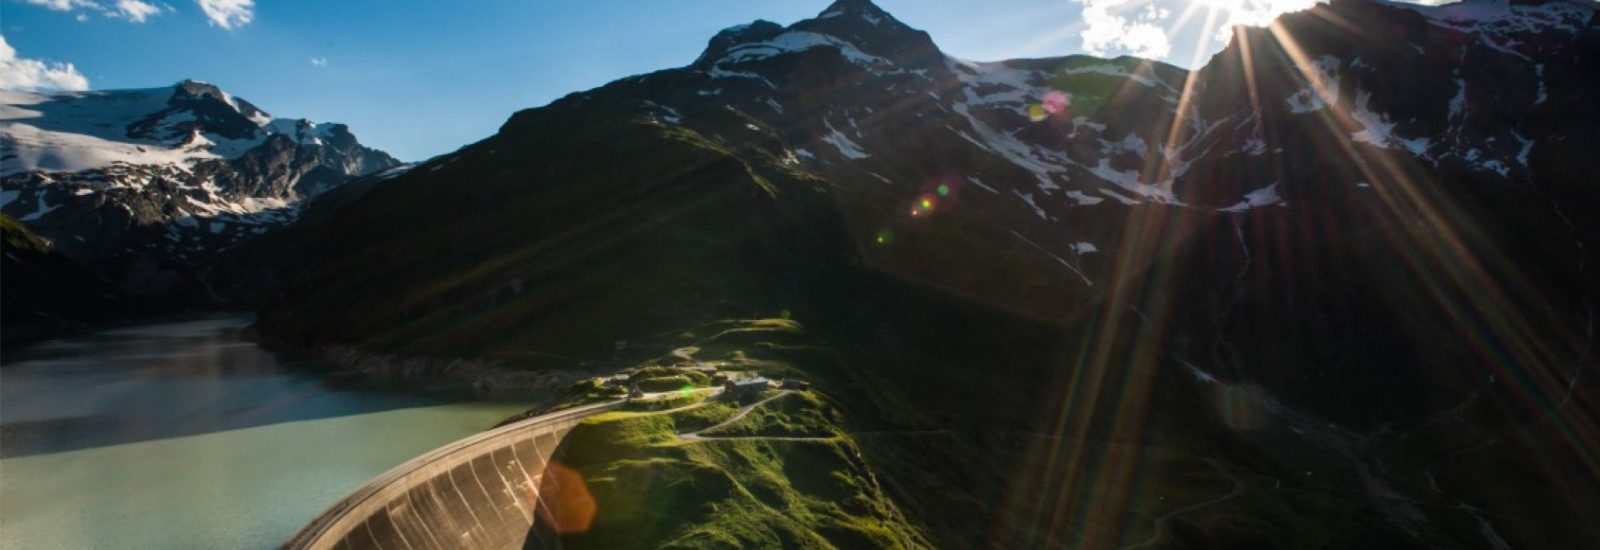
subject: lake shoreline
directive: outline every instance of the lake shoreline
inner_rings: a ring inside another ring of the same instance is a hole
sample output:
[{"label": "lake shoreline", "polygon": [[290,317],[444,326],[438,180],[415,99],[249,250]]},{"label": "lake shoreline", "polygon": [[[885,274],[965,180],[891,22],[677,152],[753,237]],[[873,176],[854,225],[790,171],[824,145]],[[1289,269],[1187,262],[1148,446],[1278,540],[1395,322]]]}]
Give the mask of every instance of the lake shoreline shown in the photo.
[{"label": "lake shoreline", "polygon": [[5,348],[6,367],[1,370],[0,443],[15,453],[0,458],[0,527],[7,547],[41,548],[147,547],[152,548],[274,548],[322,509],[367,480],[422,453],[482,431],[537,404],[533,401],[417,384],[386,384],[344,367],[285,361],[277,354],[243,338],[249,315],[164,316],[163,323],[119,323],[82,335]]}]

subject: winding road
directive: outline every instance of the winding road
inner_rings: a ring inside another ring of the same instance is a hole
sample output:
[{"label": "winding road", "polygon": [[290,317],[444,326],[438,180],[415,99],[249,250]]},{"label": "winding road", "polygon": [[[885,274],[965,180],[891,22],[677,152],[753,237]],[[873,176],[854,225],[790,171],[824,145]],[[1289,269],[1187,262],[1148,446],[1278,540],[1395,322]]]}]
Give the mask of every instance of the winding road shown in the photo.
[{"label": "winding road", "polygon": [[1243,494],[1246,487],[1244,482],[1221,466],[1216,459],[1205,459],[1211,466],[1234,482],[1234,487],[1228,494],[1206,501],[1176,509],[1157,517],[1154,521],[1156,530],[1151,537],[1142,542],[1122,547],[1122,550],[1152,547],[1161,541],[1167,534],[1170,522],[1173,517],[1215,505],[1235,498]]},{"label": "winding road", "polygon": [[794,390],[781,390],[775,394],[740,408],[730,417],[719,423],[699,430],[677,434],[678,438],[685,441],[698,441],[710,439],[758,439],[781,440],[819,440],[828,438],[804,437],[785,437],[763,436],[733,437],[718,437],[714,436],[708,437],[700,435],[706,432],[724,427],[742,419],[755,409],[773,400],[789,395]]}]

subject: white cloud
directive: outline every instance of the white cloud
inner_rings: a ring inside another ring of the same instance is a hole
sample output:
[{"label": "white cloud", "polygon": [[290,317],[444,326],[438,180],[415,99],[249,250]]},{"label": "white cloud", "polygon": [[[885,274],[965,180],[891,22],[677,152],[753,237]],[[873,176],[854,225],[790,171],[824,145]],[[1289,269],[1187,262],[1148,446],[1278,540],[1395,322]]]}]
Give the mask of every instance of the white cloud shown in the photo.
[{"label": "white cloud", "polygon": [[241,27],[252,22],[254,15],[254,0],[196,0],[202,10],[213,25],[230,30]]},{"label": "white cloud", "polygon": [[41,6],[57,11],[71,11],[79,8],[96,9],[100,7],[92,0],[24,0],[25,3]]},{"label": "white cloud", "polygon": [[117,0],[107,16],[125,19],[135,23],[143,23],[151,16],[158,15],[163,11],[160,7],[138,0]]},{"label": "white cloud", "polygon": [[1210,4],[1226,11],[1227,17],[1224,24],[1218,29],[1216,37],[1219,42],[1226,43],[1232,38],[1232,27],[1241,25],[1262,27],[1268,25],[1279,16],[1285,13],[1307,9],[1324,0],[1205,0]]},{"label": "white cloud", "polygon": [[[1131,55],[1148,58],[1160,59],[1171,55],[1174,29],[1184,26],[1181,17],[1174,17],[1173,10],[1184,11],[1191,8],[1200,9],[1188,19],[1188,24],[1210,20],[1213,13],[1219,23],[1214,31],[1219,46],[1232,39],[1234,26],[1265,26],[1285,13],[1309,9],[1328,0],[1073,0],[1082,7],[1079,33],[1084,51],[1095,56]],[[1397,0],[1414,4],[1437,5],[1456,2],[1460,0]]]},{"label": "white cloud", "polygon": [[310,59],[311,66],[312,64],[314,67],[323,68],[328,66],[328,62],[326,58],[314,57]]},{"label": "white cloud", "polygon": [[0,34],[0,88],[18,90],[34,90],[55,89],[75,91],[87,90],[89,86],[88,79],[78,71],[71,63],[47,62],[17,57],[16,52],[5,40],[4,36]]},{"label": "white cloud", "polygon": [[1157,59],[1166,57],[1171,51],[1171,42],[1166,31],[1160,24],[1171,15],[1168,10],[1156,8],[1145,0],[1075,0],[1083,6],[1082,13],[1083,29],[1081,34],[1084,50],[1094,55],[1105,56],[1124,54]]},{"label": "white cloud", "polygon": [[[23,0],[29,4],[36,5],[57,11],[77,12],[73,19],[79,22],[87,22],[89,12],[98,12],[106,17],[126,20],[135,23],[144,23],[149,17],[158,15],[164,11],[162,7],[140,0],[115,0],[114,2],[94,0]],[[166,10],[172,9],[169,5]]]}]

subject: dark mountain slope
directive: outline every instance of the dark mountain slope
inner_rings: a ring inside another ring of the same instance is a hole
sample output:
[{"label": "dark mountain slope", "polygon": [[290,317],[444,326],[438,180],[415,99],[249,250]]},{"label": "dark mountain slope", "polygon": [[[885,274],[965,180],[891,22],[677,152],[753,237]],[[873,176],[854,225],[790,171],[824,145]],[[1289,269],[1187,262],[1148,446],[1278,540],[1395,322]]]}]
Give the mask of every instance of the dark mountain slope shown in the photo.
[{"label": "dark mountain slope", "polygon": [[1579,100],[1600,93],[1588,66],[1600,51],[1594,7],[1586,3],[1474,1],[1446,8],[1408,8],[1364,0],[1344,0],[1281,18],[1271,29],[1242,31],[1230,47],[1194,73],[1137,59],[1068,58],[972,63],[942,55],[928,38],[863,1],[843,1],[789,28],[762,22],[721,32],[692,65],[622,80],[514,115],[496,135],[399,176],[305,229],[309,244],[285,270],[258,327],[269,342],[309,349],[344,346],[417,357],[493,357],[512,367],[557,368],[659,361],[674,349],[702,344],[706,322],[787,315],[810,329],[803,343],[753,338],[725,351],[730,361],[781,364],[815,378],[860,427],[857,443],[903,508],[942,547],[1117,547],[1149,540],[1201,547],[1399,547],[1588,546],[1600,538],[1585,521],[1600,505],[1584,488],[1599,482],[1593,347],[1594,278],[1585,244],[1596,241],[1591,157],[1572,148],[1595,144],[1596,111]]},{"label": "dark mountain slope", "polygon": [[[281,289],[305,308],[270,310],[260,325],[264,333],[308,343],[361,339],[372,348],[402,353],[494,355],[516,349],[564,357],[602,356],[615,342],[719,318],[772,315],[796,302],[791,294],[842,262],[842,228],[817,207],[831,190],[821,181],[773,163],[757,168],[691,131],[667,127],[641,116],[624,113],[600,119],[550,109],[537,124],[513,121],[499,136],[384,185],[319,229],[327,235],[306,245],[304,255],[338,260],[288,274]],[[326,277],[359,271],[371,278],[330,280]],[[470,193],[448,182],[474,181]],[[368,211],[360,206],[387,203],[396,206]]]},{"label": "dark mountain slope", "polygon": [[3,337],[6,345],[79,329],[83,323],[104,322],[149,311],[148,304],[141,304],[119,291],[88,268],[54,251],[51,244],[8,215],[0,214],[0,230],[3,234],[4,251],[0,255],[0,276],[3,280],[3,293],[0,297],[0,320],[5,326]]}]

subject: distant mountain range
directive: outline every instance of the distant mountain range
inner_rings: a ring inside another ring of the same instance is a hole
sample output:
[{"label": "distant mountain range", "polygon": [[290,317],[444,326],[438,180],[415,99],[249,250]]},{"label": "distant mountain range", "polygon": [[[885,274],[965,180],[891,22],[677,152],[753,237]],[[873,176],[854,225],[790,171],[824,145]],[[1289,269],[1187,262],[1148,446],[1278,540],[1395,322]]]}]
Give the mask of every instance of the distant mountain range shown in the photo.
[{"label": "distant mountain range", "polygon": [[0,186],[4,211],[52,243],[53,250],[105,273],[130,293],[146,295],[188,291],[196,282],[190,271],[221,250],[291,223],[302,204],[354,178],[400,167],[401,163],[384,153],[361,145],[345,125],[275,117],[211,84],[189,80],[170,87],[152,89],[45,93],[0,91],[0,138],[7,144],[0,156]]},{"label": "distant mountain range", "polygon": [[[1340,0],[1236,32],[1227,48],[1193,71],[1143,59],[1076,56],[984,62],[961,60],[866,0],[838,0],[815,17],[785,26],[763,20],[720,31],[690,65],[627,78],[515,114],[491,137],[410,168],[360,146],[340,127],[279,123],[217,90],[186,82],[145,108],[93,107],[92,112],[127,112],[110,131],[75,122],[72,105],[122,95],[6,95],[6,166],[6,210],[69,253],[121,261],[128,254],[212,269],[260,309],[259,337],[280,350],[418,361],[477,359],[516,369],[594,368],[653,361],[724,320],[785,317],[809,328],[806,343],[764,341],[729,354],[742,362],[782,354],[873,433],[940,434],[859,443],[884,487],[935,545],[951,547],[1114,547],[1143,540],[1113,509],[1164,525],[1160,540],[1193,547],[1579,547],[1600,545],[1587,514],[1598,510],[1600,377],[1594,352],[1600,207],[1600,8],[1578,0],[1472,0],[1436,7]],[[284,231],[244,240],[258,228],[289,224],[296,205],[357,175],[378,173],[329,194]],[[106,141],[93,155],[53,153],[63,135]],[[133,242],[97,230],[153,226]],[[1209,504],[1177,516],[1177,500]],[[37,125],[12,112],[45,112]]]}]

